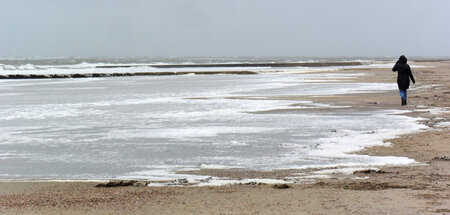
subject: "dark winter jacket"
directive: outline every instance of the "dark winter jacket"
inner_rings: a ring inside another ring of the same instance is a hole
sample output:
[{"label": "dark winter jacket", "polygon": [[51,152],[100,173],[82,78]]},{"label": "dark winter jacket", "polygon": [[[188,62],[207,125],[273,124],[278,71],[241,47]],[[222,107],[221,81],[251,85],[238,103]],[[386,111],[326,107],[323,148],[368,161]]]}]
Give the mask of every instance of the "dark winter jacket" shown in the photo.
[{"label": "dark winter jacket", "polygon": [[415,81],[411,71],[410,67],[407,63],[407,59],[403,54],[396,63],[394,67],[392,69],[393,72],[396,72],[396,70],[398,74],[397,79],[398,88],[404,90],[409,88],[410,83],[409,79],[411,79],[414,84],[415,82]]}]

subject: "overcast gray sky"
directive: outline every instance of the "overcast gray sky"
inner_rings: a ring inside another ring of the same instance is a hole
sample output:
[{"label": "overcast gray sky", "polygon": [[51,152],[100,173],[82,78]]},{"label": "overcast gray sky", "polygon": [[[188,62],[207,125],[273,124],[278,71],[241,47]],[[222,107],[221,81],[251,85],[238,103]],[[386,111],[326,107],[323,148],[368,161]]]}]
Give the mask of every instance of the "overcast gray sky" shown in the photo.
[{"label": "overcast gray sky", "polygon": [[444,0],[291,0],[0,0],[0,57],[52,56],[314,56],[321,57],[344,56],[396,56],[403,54],[410,56],[450,56],[450,0]]}]

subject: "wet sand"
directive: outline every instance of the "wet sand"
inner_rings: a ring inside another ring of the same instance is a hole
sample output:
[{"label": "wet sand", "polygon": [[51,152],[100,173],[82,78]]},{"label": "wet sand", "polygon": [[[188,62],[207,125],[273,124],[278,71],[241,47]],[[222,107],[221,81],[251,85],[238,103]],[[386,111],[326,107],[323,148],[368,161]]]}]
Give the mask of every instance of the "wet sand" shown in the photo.
[{"label": "wet sand", "polygon": [[[0,214],[7,214],[450,214],[450,136],[449,129],[450,113],[435,111],[450,106],[450,61],[429,61],[416,64],[434,66],[412,69],[417,82],[408,93],[408,106],[401,107],[400,98],[397,91],[378,93],[346,95],[335,97],[316,97],[307,99],[322,103],[347,106],[362,110],[395,109],[417,110],[407,115],[423,118],[422,122],[431,128],[418,133],[406,135],[387,141],[393,144],[388,147],[372,147],[357,153],[384,156],[403,156],[415,159],[421,164],[410,166],[381,166],[378,171],[357,172],[353,174],[332,174],[327,178],[317,178],[303,183],[277,187],[267,184],[230,185],[217,187],[191,187],[181,186],[152,187],[144,186],[94,187],[99,183],[75,182],[0,182]],[[208,174],[239,179],[246,178],[283,178],[298,173],[308,173],[315,170],[291,170],[268,172],[222,170],[203,170],[196,174]],[[366,73],[369,75],[342,81],[353,82],[395,82],[396,74],[387,69],[353,69],[340,72],[357,73]],[[289,109],[276,111],[294,112],[302,110]],[[298,95],[299,100],[306,99]]]}]

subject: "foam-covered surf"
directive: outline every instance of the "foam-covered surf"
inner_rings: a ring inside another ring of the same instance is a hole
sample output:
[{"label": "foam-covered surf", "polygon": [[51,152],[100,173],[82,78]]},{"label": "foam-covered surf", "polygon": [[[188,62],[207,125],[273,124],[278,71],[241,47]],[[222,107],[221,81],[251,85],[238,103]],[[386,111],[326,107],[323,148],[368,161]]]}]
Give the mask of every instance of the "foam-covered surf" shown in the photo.
[{"label": "foam-covered surf", "polygon": [[347,67],[350,68],[365,66],[371,67],[376,66],[381,66],[391,62],[380,60],[380,61],[356,59],[313,59],[291,58],[241,58],[237,59],[231,58],[40,58],[22,59],[0,59],[0,79],[32,79],[55,78],[75,78],[98,77],[134,76],[170,75],[203,74],[249,74],[287,72],[295,73],[310,72],[314,72],[328,70],[334,70]]},{"label": "foam-covered surf", "polygon": [[[231,75],[209,76],[159,76],[116,78],[10,80],[0,81],[0,173],[0,179],[133,179],[170,180],[181,178],[192,180],[205,180],[204,176],[181,175],[174,172],[181,170],[236,168],[240,169],[265,170],[318,167],[342,167],[355,168],[389,164],[404,165],[415,163],[412,159],[397,157],[381,157],[349,154],[368,146],[388,144],[382,140],[422,129],[416,119],[402,115],[397,111],[359,111],[343,106],[333,106],[310,101],[293,99],[293,95],[313,96],[333,95],[390,90],[396,89],[396,84],[374,83],[335,83],[336,80],[350,80],[365,73],[343,74],[332,71],[317,73],[292,73],[262,74],[249,76]],[[221,179],[213,178],[215,182],[222,183]]]}]

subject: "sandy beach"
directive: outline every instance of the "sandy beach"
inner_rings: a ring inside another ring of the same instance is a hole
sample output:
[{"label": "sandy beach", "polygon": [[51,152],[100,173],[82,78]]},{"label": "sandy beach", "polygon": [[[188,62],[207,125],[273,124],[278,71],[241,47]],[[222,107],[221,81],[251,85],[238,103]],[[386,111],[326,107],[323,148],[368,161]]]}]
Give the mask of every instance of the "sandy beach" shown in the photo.
[{"label": "sandy beach", "polygon": [[[95,187],[99,182],[32,182],[8,181],[0,182],[0,214],[7,214],[450,214],[450,114],[447,110],[450,106],[450,60],[432,60],[409,63],[412,65],[422,65],[427,67],[412,68],[417,83],[408,91],[408,106],[401,107],[398,92],[394,91],[378,93],[354,94],[332,97],[316,97],[307,99],[322,103],[346,106],[364,110],[379,110],[390,109],[411,110],[407,115],[422,118],[421,122],[430,128],[415,133],[388,140],[392,145],[387,147],[383,146],[372,147],[355,153],[382,156],[399,156],[411,158],[417,161],[417,165],[405,166],[381,166],[376,170],[361,171],[351,174],[331,173],[326,177],[316,177],[303,183],[280,185],[251,183],[247,184],[209,187],[173,186],[156,187],[146,186]],[[288,177],[294,174],[308,174],[318,170],[312,169],[265,172],[224,170],[211,170],[191,171],[190,174],[201,174],[226,177],[234,179],[257,178],[265,178],[276,179]],[[385,68],[356,69],[338,71],[342,73],[367,73],[368,75],[345,81],[367,83],[367,82],[390,83],[395,82],[396,74]],[[299,95],[294,97],[300,100],[305,98]],[[301,111],[291,109],[275,111]]]}]

